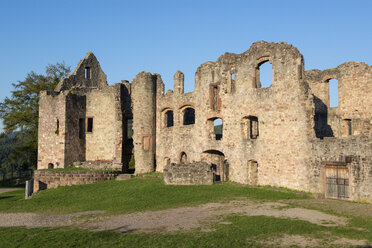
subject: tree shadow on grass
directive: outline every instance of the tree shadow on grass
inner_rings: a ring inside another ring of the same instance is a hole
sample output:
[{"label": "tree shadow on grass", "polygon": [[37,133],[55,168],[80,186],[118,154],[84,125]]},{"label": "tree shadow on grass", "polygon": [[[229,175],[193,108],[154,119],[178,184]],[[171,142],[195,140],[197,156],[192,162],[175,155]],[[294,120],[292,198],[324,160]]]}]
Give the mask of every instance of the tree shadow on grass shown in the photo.
[{"label": "tree shadow on grass", "polygon": [[14,196],[0,196],[0,200],[10,198],[14,198]]}]

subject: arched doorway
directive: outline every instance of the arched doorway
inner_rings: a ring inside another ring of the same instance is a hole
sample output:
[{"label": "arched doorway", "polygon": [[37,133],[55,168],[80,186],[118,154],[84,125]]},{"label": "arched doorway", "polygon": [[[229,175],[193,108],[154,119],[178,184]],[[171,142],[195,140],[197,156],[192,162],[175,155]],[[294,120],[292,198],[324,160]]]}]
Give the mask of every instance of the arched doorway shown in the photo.
[{"label": "arched doorway", "polygon": [[228,179],[229,170],[227,161],[225,159],[225,155],[221,152],[217,150],[208,150],[203,152],[201,157],[201,161],[206,162],[212,164],[213,167],[215,171],[215,181],[227,181]]}]

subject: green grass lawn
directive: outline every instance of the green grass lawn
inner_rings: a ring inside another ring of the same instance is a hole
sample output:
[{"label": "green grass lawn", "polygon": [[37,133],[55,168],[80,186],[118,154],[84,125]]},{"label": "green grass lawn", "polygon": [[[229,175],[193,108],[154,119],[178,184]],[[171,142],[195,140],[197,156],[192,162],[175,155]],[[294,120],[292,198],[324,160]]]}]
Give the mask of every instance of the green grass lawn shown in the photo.
[{"label": "green grass lawn", "polygon": [[[25,247],[167,247],[264,247],[274,247],[278,245],[277,240],[285,235],[300,235],[304,237],[317,240],[317,247],[338,247],[331,242],[343,238],[362,240],[368,240],[372,245],[372,218],[366,218],[347,216],[350,220],[348,225],[339,227],[325,227],[301,220],[260,216],[242,216],[235,214],[221,217],[221,223],[204,224],[212,230],[206,233],[199,228],[188,232],[158,233],[134,233],[129,231],[125,233],[119,233],[112,231],[102,231],[96,232],[69,227],[49,228],[26,228],[20,227],[0,228],[0,248]],[[149,210],[157,210],[176,207],[196,205],[209,202],[228,201],[238,198],[244,198],[261,201],[275,201],[283,199],[299,199],[310,198],[308,194],[281,188],[263,187],[252,187],[231,183],[224,183],[206,186],[182,186],[164,185],[162,178],[148,178],[136,177],[126,181],[107,181],[95,184],[68,186],[42,191],[29,200],[24,200],[24,190],[20,190],[6,193],[0,195],[0,212],[36,212],[45,214],[62,213],[69,213],[92,210],[104,210],[109,214],[115,214]]]},{"label": "green grass lawn", "polygon": [[149,210],[157,210],[175,207],[201,204],[209,202],[224,201],[230,200],[241,197],[257,200],[265,200],[274,201],[282,199],[298,199],[309,198],[309,194],[282,189],[276,189],[261,187],[253,187],[245,186],[233,183],[226,183],[204,186],[186,186],[164,185],[163,180],[159,178],[144,178],[136,177],[126,181],[107,181],[93,184],[68,186],[45,190],[38,193],[28,200],[24,200],[24,190],[15,191],[6,193],[0,195],[0,211],[5,212],[36,212],[44,214],[81,212],[81,211],[104,210],[108,214],[115,214]]},{"label": "green grass lawn", "polygon": [[[368,230],[356,230],[353,225],[342,227],[326,227],[313,224],[306,221],[262,216],[249,216],[230,215],[220,220],[231,223],[226,225],[217,223],[210,225],[214,229],[210,232],[201,232],[199,228],[188,232],[181,232],[160,234],[158,233],[118,233],[111,231],[90,232],[66,227],[62,228],[38,228],[30,229],[18,227],[14,228],[0,228],[0,247],[101,247],[261,247],[265,244],[269,247],[277,247],[276,240],[284,235],[300,235],[307,238],[316,238],[318,243],[317,247],[332,247],[331,242],[342,238],[367,240],[372,243],[372,229]],[[369,219],[369,227],[372,222]],[[340,247],[338,245],[334,245],[333,247]],[[268,239],[271,243],[267,243]]]}]

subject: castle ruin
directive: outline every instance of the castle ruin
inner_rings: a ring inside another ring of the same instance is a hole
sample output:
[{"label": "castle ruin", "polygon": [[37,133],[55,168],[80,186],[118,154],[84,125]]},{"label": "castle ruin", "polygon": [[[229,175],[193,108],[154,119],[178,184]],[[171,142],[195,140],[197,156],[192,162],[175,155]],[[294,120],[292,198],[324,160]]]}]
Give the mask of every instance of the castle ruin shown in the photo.
[{"label": "castle ruin", "polygon": [[[112,167],[127,172],[129,161],[133,153],[136,161],[135,174],[156,171],[162,172],[173,163],[193,163],[206,162],[215,166],[215,173],[219,180],[228,180],[251,185],[272,185],[313,192],[331,198],[354,200],[372,200],[372,66],[358,62],[347,62],[333,69],[305,71],[303,55],[294,47],[284,42],[272,43],[261,41],[252,44],[249,50],[241,54],[225,53],[215,62],[207,62],[198,67],[195,76],[195,91],[184,94],[184,74],[178,70],[174,76],[174,90],[166,92],[160,75],[143,72],[139,73],[130,83],[126,81],[109,86],[106,77],[93,53],[88,53],[78,65],[74,73],[61,81],[53,92],[40,92],[38,151],[38,169],[67,167],[77,163],[88,163],[100,166]],[[260,66],[267,62],[272,64],[272,86],[265,88],[261,87],[260,76]],[[329,79],[338,79],[339,107],[330,107]],[[217,119],[223,125],[215,125]]]}]

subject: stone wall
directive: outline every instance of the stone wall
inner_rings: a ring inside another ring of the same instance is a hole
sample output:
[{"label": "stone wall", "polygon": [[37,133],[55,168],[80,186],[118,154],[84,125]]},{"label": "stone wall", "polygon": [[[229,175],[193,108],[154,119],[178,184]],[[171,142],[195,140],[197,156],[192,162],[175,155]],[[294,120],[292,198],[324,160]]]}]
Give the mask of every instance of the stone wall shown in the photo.
[{"label": "stone wall", "polygon": [[85,168],[95,170],[115,170],[119,171],[122,170],[122,166],[120,165],[119,165],[113,161],[96,160],[94,161],[90,161],[74,162],[73,165],[74,168]]},{"label": "stone wall", "polygon": [[[81,61],[73,74],[60,82],[53,93],[42,93],[40,99],[39,158],[38,168],[47,168],[49,163],[67,166],[74,162],[104,161],[115,164],[117,169],[122,163],[124,172],[134,149],[137,174],[153,171],[161,172],[172,163],[190,163],[201,161],[213,164],[217,169],[215,173],[223,179],[254,185],[272,185],[322,193],[324,187],[321,177],[322,163],[344,156],[353,156],[354,160],[348,164],[353,177],[352,193],[355,199],[372,197],[368,193],[371,157],[368,153],[372,130],[372,67],[360,62],[347,62],[333,69],[305,71],[304,58],[296,48],[284,42],[274,43],[260,41],[255,43],[243,54],[226,53],[213,62],[206,62],[198,67],[195,74],[195,92],[184,93],[184,74],[178,70],[174,76],[174,91],[164,92],[164,84],[159,74],[141,72],[130,83],[126,81],[111,86],[107,86],[106,77],[94,55],[90,53]],[[81,118],[94,118],[93,132],[85,133],[84,140],[77,139],[77,128]],[[260,78],[260,68],[265,62],[272,65],[272,85],[264,88]],[[330,108],[329,79],[338,79],[339,106]],[[212,123],[217,119],[222,119],[222,138],[217,137]],[[127,137],[128,121],[133,118],[133,139]],[[56,119],[60,122],[59,135],[55,133]],[[87,79],[87,67],[90,73]],[[190,118],[194,112],[194,119]]]},{"label": "stone wall", "polygon": [[[306,145],[306,140],[313,134],[312,127],[312,100],[303,78],[303,58],[296,48],[285,43],[278,44],[262,42],[257,42],[246,52],[240,55],[227,53],[222,56],[215,62],[207,62],[198,68],[195,77],[195,92],[185,94],[178,90],[158,95],[157,118],[157,158],[158,170],[162,170],[168,161],[178,163],[183,152],[187,154],[188,162],[203,160],[204,154],[209,153],[215,153],[222,154],[229,163],[229,179],[237,182],[249,183],[248,164],[253,160],[258,161],[258,184],[268,184],[301,189],[307,186],[304,178],[306,174],[306,156],[309,152],[310,147]],[[273,82],[269,88],[261,88],[258,77],[257,68],[265,61],[273,65]],[[259,134],[255,139],[247,137],[246,133],[249,128],[245,123],[247,119],[252,116],[257,117]],[[183,110],[189,107],[195,108],[195,125],[183,125]],[[211,122],[217,118],[221,118],[223,122],[223,136],[221,140],[216,140]],[[171,109],[174,113],[174,127],[164,127],[165,113]],[[175,87],[181,88],[182,77],[175,75]]]},{"label": "stone wall", "polygon": [[[334,137],[349,136],[348,119],[352,122],[351,131],[353,135],[362,134],[372,136],[371,126],[372,110],[371,112],[372,102],[372,98],[370,95],[372,88],[371,80],[372,76],[372,67],[364,63],[356,62],[347,62],[335,68],[329,69],[323,71],[317,70],[305,71],[305,77],[317,101],[316,104],[317,109],[316,114],[325,117],[315,121],[318,123],[324,123],[330,131],[325,137]],[[339,103],[337,107],[330,108],[329,97],[329,79],[338,79],[338,93]]]},{"label": "stone wall", "polygon": [[63,168],[65,161],[65,147],[66,125],[66,99],[68,92],[63,92],[59,94],[58,93],[42,91],[40,95],[39,123],[38,130],[38,169],[47,169],[49,164],[56,168],[58,167]]},{"label": "stone wall", "polygon": [[107,160],[114,161],[117,155],[119,156],[118,161],[121,162],[121,153],[116,154],[116,147],[117,145],[121,146],[122,142],[122,132],[120,132],[122,123],[121,120],[121,113],[120,108],[117,117],[115,105],[115,100],[120,101],[119,97],[114,98],[121,92],[113,86],[112,87],[108,87],[103,90],[93,90],[86,93],[87,105],[86,118],[93,118],[93,128],[92,132],[87,132],[85,136],[86,142],[86,160],[90,161],[97,160]]},{"label": "stone wall", "polygon": [[80,133],[81,131],[79,127],[79,120],[85,120],[86,114],[86,98],[87,97],[69,93],[66,98],[66,119],[65,142],[65,158],[64,165],[65,167],[72,164],[75,161],[85,161],[86,157],[86,144],[85,133]]},{"label": "stone wall", "polygon": [[203,162],[195,162],[197,163],[179,164],[175,164],[173,163],[166,166],[163,171],[164,181],[166,184],[183,185],[210,185],[214,183],[214,171],[211,165],[207,163]]},{"label": "stone wall", "polygon": [[68,186],[80,184],[89,184],[103,181],[108,180],[114,180],[119,173],[118,171],[51,171],[35,170],[34,173],[34,193],[38,192],[38,191],[46,189],[55,188],[59,186]]},{"label": "stone wall", "polygon": [[[326,137],[339,137],[348,136],[346,121],[352,119],[352,135],[372,136],[371,129],[371,67],[363,63],[348,62],[334,69],[322,71],[316,70],[304,71],[304,59],[295,47],[284,43],[255,42],[249,50],[241,54],[224,54],[215,62],[204,63],[197,70],[195,76],[195,91],[184,94],[183,89],[184,75],[178,71],[174,77],[174,91],[164,92],[164,87],[160,87],[157,97],[157,146],[156,150],[157,170],[161,171],[167,164],[180,162],[182,158],[187,157],[187,162],[202,161],[211,154],[217,155],[229,163],[229,179],[237,182],[263,185],[267,184],[317,192],[322,190],[322,183],[309,176],[314,168],[312,161],[322,149],[318,150],[310,140],[320,140]],[[271,86],[262,89],[259,77],[259,67],[264,61],[272,64],[273,81]],[[336,77],[339,81],[339,108],[329,108],[329,79]],[[195,124],[183,125],[183,110],[190,107],[195,109]],[[221,118],[223,123],[223,138],[216,141],[212,123],[215,118]],[[250,137],[252,119],[256,119],[257,137]],[[173,126],[167,126],[167,115],[168,111],[173,111]],[[335,148],[335,154],[342,154],[342,149]],[[369,148],[363,147],[362,153]]]},{"label": "stone wall", "polygon": [[330,162],[338,162],[345,163],[348,167],[350,175],[350,200],[359,200],[372,199],[372,138],[364,135],[355,135],[353,136],[334,138],[325,138],[322,140],[317,139],[312,141],[313,150],[311,162],[309,164],[311,171],[307,180],[311,186],[310,191],[317,193],[324,194],[325,190],[325,178],[324,173],[325,165]]},{"label": "stone wall", "polygon": [[[39,155],[38,169],[47,169],[49,164],[56,168],[64,168],[70,166],[75,162],[92,161],[108,161],[115,164],[115,168],[122,168],[124,159],[128,165],[132,145],[126,143],[125,120],[132,117],[131,108],[130,85],[125,81],[111,86],[107,86],[106,77],[93,53],[88,53],[86,57],[80,62],[74,73],[61,81],[56,87],[54,92],[41,92],[40,99],[39,139],[38,140],[39,148],[38,157]],[[92,130],[88,130],[88,119],[92,119]],[[122,146],[130,147],[129,150]]]}]

